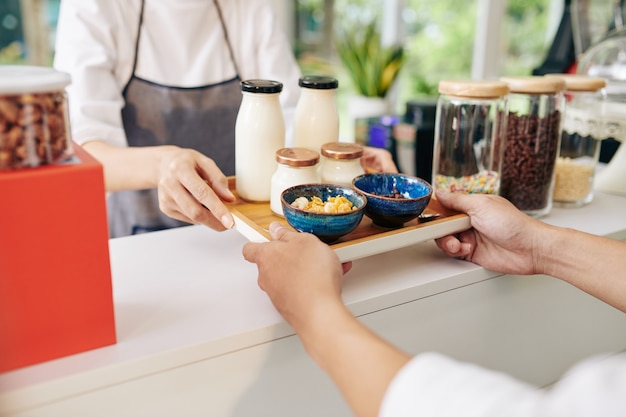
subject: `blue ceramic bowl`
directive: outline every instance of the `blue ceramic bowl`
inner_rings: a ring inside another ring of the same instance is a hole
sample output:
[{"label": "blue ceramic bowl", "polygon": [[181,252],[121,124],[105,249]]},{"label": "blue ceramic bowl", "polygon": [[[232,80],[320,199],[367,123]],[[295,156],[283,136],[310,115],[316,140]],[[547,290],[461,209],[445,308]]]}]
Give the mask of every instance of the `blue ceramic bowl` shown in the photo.
[{"label": "blue ceramic bowl", "polygon": [[[307,184],[290,187],[281,193],[281,202],[285,219],[295,229],[302,232],[312,233],[325,243],[331,243],[354,230],[361,222],[367,202],[366,198],[360,193],[351,188],[328,184]],[[319,213],[302,210],[291,205],[298,197],[306,197],[309,201],[314,196],[318,197],[323,201],[327,201],[329,197],[344,196],[351,202],[356,209],[345,213]]]},{"label": "blue ceramic bowl", "polygon": [[419,216],[429,204],[432,194],[432,187],[428,182],[420,178],[403,174],[387,173],[367,173],[354,178],[353,187],[364,194],[367,198],[368,203],[365,209],[365,215],[371,218],[374,224],[384,227],[393,228],[401,227],[407,222]]}]

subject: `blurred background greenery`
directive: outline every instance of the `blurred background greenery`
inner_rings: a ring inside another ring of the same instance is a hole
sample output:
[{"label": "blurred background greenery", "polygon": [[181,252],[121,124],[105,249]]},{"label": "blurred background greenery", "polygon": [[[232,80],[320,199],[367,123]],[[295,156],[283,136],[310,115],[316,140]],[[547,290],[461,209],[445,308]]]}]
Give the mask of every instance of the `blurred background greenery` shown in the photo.
[{"label": "blurred background greenery", "polygon": [[[359,93],[337,51],[336,42],[340,30],[345,33],[373,22],[379,31],[384,31],[384,21],[392,8],[398,19],[393,38],[394,46],[402,48],[402,64],[395,83],[393,109],[401,113],[407,100],[437,96],[437,83],[443,78],[467,78],[471,77],[476,31],[481,21],[478,17],[481,0],[272,0],[288,15],[284,22],[303,73],[333,75],[339,79],[338,102],[340,113],[345,113],[346,97]],[[492,0],[492,5],[499,1],[506,3],[500,27],[499,47],[502,58],[499,72],[503,75],[528,75],[544,60],[559,21],[563,0]],[[50,65],[54,52],[54,39],[60,0],[1,0],[0,5],[0,64],[17,64]]]}]

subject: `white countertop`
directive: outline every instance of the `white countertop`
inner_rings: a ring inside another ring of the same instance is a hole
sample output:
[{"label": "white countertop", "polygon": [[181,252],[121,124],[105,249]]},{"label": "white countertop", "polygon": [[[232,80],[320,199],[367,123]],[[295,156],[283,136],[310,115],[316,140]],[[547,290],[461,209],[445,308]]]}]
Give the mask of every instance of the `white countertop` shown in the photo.
[{"label": "white countertop", "polygon": [[[118,344],[28,367],[0,375],[0,413],[35,403],[45,403],[82,390],[87,391],[117,384],[140,376],[191,363],[281,338],[294,333],[274,309],[265,293],[258,288],[256,280],[256,267],[243,259],[241,250],[246,240],[236,231],[217,233],[199,225],[111,240],[110,245],[116,324]],[[344,300],[355,315],[361,315],[485,280],[499,275],[470,263],[445,257],[431,241],[356,261],[351,272],[345,277]],[[542,220],[555,225],[575,228],[592,233],[626,240],[626,197],[598,193],[593,202],[583,208],[571,209],[555,209]]]}]

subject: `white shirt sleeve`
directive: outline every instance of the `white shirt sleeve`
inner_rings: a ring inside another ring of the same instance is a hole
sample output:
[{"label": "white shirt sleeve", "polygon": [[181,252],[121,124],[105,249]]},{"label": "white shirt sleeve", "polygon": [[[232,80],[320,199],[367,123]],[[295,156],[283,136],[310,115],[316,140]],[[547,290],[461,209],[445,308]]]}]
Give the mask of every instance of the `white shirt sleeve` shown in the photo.
[{"label": "white shirt sleeve", "polygon": [[487,370],[476,365],[459,362],[435,353],[425,353],[417,356],[401,369],[390,385],[383,400],[380,412],[380,417],[437,416],[489,417],[494,416],[572,417],[593,416],[614,417],[626,415],[626,354],[590,359],[575,366],[556,384],[550,390],[542,390],[523,383],[505,374]]},{"label": "white shirt sleeve", "polygon": [[121,118],[121,110],[124,104],[122,90],[130,75],[132,65],[134,42],[137,23],[133,24],[133,19],[138,22],[139,1],[129,1],[124,4],[113,1],[81,0],[62,0],[60,9],[55,52],[54,68],[71,74],[72,83],[67,89],[73,140],[80,144],[97,138],[118,146],[126,146],[126,136],[123,130]]}]

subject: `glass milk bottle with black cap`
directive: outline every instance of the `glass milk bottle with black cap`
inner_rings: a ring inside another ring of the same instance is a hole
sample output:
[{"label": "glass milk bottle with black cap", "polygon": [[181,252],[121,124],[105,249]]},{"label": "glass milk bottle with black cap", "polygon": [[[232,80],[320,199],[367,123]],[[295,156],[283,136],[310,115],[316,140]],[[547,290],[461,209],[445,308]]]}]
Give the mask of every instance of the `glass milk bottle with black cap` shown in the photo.
[{"label": "glass milk bottle with black cap", "polygon": [[319,153],[323,144],[331,142],[337,142],[339,138],[339,118],[335,100],[335,93],[338,86],[338,80],[332,77],[311,75],[301,77],[299,81],[300,91],[300,97],[296,108],[294,122],[294,147],[308,148]]},{"label": "glass milk bottle with black cap", "polygon": [[285,125],[281,107],[279,101],[279,95],[283,87],[282,83],[270,80],[248,80],[240,82],[243,97],[236,121],[235,134],[235,159],[236,191],[242,199],[255,202],[269,202],[271,193],[271,179],[277,167],[275,156],[276,151],[284,147],[285,139]]}]

